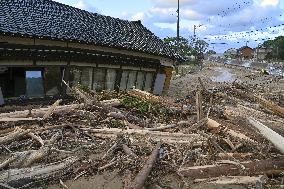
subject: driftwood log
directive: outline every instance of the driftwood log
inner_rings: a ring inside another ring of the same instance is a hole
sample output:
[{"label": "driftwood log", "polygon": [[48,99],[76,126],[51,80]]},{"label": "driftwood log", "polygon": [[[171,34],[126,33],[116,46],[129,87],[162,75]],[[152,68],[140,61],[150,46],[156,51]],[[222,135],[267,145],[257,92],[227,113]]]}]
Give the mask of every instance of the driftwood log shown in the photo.
[{"label": "driftwood log", "polygon": [[48,111],[44,114],[43,119],[46,119],[50,117],[53,113],[57,106],[59,106],[59,104],[63,101],[60,99],[58,100],[50,107]]},{"label": "driftwood log", "polygon": [[73,164],[78,161],[78,158],[74,157],[70,157],[62,161],[46,165],[41,165],[28,168],[16,169],[11,169],[0,172],[0,182],[12,187],[30,188],[30,184],[31,185],[39,181],[45,180],[48,179],[56,179],[60,178],[61,175],[67,174],[70,169],[71,169]]},{"label": "driftwood log", "polygon": [[83,128],[81,129],[90,132],[93,136],[101,138],[114,138],[119,135],[132,135],[148,137],[155,141],[161,141],[161,140],[166,143],[192,143],[196,146],[198,146],[202,144],[205,140],[205,138],[198,134],[194,134],[174,133],[164,132],[154,131],[142,130],[132,129],[128,129],[124,130],[124,129],[113,128],[107,129],[109,128],[103,129],[95,129]]},{"label": "driftwood log", "polygon": [[277,133],[260,122],[253,118],[248,118],[249,123],[260,132],[262,136],[263,136],[267,139],[283,154],[284,154],[284,137],[283,137]]},{"label": "driftwood log", "polygon": [[157,159],[159,152],[159,151],[161,147],[161,142],[158,142],[156,146],[149,157],[147,161],[143,167],[137,175],[133,181],[131,185],[130,183],[130,188],[128,189],[141,189],[143,186],[155,163]]},{"label": "driftwood log", "polygon": [[28,167],[32,165],[34,163],[41,160],[49,155],[51,151],[52,146],[56,141],[58,137],[58,135],[54,135],[51,139],[45,142],[45,145],[41,146],[38,150],[32,150],[20,152],[13,153],[12,156],[2,163],[0,164],[0,168],[4,168],[8,166],[11,167],[19,168]]},{"label": "driftwood log", "polygon": [[30,132],[32,130],[26,129],[28,130],[24,130],[18,127],[14,130],[14,131],[5,136],[1,137],[0,138],[0,145],[3,144],[8,143],[21,137],[24,136]]},{"label": "driftwood log", "polygon": [[[50,110],[50,106],[46,108],[32,109],[31,111],[27,110],[22,111],[18,111],[7,113],[1,113],[0,115],[0,119],[9,118],[25,118],[29,117],[36,118],[41,118]],[[82,108],[83,106],[83,104],[71,104],[73,105],[68,105],[58,106],[54,108],[53,113],[54,114],[65,114],[75,110],[75,109]]]},{"label": "driftwood log", "polygon": [[138,157],[126,144],[122,144],[122,148],[125,153],[126,154],[131,157],[133,158],[137,158]]},{"label": "driftwood log", "polygon": [[257,144],[257,142],[243,134],[239,132],[237,132],[231,129],[226,128],[228,127],[223,127],[221,124],[216,121],[212,119],[208,118],[207,124],[206,124],[209,129],[215,133],[218,132],[223,132],[235,138],[239,138],[238,139],[247,141],[252,143]]},{"label": "driftwood log", "polygon": [[214,184],[226,185],[231,184],[254,184],[254,186],[257,182],[264,183],[265,183],[267,179],[267,177],[263,175],[259,175],[261,176],[228,176],[215,178],[205,179],[197,179],[193,181],[196,182],[204,182]]},{"label": "driftwood log", "polygon": [[134,89],[129,91],[128,90],[128,95],[144,100],[147,100],[153,103],[156,103],[162,105],[163,107],[175,110],[177,109],[181,109],[177,104],[170,100],[162,97],[157,96],[145,91],[142,91],[138,89]]},{"label": "driftwood log", "polygon": [[178,170],[178,173],[185,177],[190,177],[196,179],[200,179],[216,177],[223,176],[245,176],[250,175],[248,176],[259,175],[277,175],[283,172],[284,170],[284,157],[280,157],[275,159],[271,159],[249,162],[244,162],[239,165],[241,165],[246,169],[244,170],[243,170],[234,164],[209,165],[201,166],[197,166],[182,168]]},{"label": "driftwood log", "polygon": [[260,96],[252,94],[252,93],[247,91],[243,91],[239,89],[234,89],[233,91],[239,95],[243,97],[250,98],[248,99],[253,100],[259,103],[265,108],[268,110],[269,110],[282,117],[284,117],[284,108],[277,105],[275,103],[265,99]]}]

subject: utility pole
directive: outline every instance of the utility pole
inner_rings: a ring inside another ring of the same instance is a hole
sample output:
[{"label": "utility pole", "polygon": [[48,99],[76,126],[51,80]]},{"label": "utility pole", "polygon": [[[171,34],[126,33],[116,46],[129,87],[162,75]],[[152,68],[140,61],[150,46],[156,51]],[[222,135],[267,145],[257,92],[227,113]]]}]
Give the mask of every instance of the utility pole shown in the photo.
[{"label": "utility pole", "polygon": [[196,25],[194,25],[194,41],[196,37]]},{"label": "utility pole", "polygon": [[197,28],[202,26],[202,24],[198,24],[200,25],[194,25],[194,32],[193,30],[194,37],[194,41],[196,38],[196,32]]},{"label": "utility pole", "polygon": [[177,44],[179,47],[180,35],[180,0],[178,0],[178,4],[177,15]]}]

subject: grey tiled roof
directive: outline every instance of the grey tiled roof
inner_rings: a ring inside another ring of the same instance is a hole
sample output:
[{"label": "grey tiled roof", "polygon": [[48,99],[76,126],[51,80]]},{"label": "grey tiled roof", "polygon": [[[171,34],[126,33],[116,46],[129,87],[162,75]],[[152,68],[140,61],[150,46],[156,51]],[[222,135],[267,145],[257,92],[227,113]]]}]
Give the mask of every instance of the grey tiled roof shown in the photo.
[{"label": "grey tiled roof", "polygon": [[67,41],[74,41],[78,42],[129,50],[167,57],[174,59],[180,59],[178,55],[169,47],[163,43],[163,41],[156,36],[138,21],[129,21],[89,12],[50,0],[0,0],[0,32],[9,35],[16,35],[32,37],[53,39]]}]

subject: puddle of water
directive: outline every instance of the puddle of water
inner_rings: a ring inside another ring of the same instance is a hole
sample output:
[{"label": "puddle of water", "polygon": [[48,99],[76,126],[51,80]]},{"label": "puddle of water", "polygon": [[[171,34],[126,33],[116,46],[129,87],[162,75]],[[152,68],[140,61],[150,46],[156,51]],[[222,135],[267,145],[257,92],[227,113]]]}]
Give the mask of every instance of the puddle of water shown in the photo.
[{"label": "puddle of water", "polygon": [[238,64],[244,67],[248,68],[252,67],[260,69],[264,69],[267,70],[270,75],[279,76],[280,76],[284,77],[284,69],[283,65],[282,67],[280,66],[267,63],[260,63],[254,62],[250,60],[245,60],[240,64],[237,60],[233,59],[232,60],[228,60],[224,63],[229,64],[234,64],[238,65]]},{"label": "puddle of water", "polygon": [[279,66],[279,67],[274,66],[271,64],[267,66],[266,70],[267,70],[269,74],[277,76],[281,76],[284,77],[284,66],[283,68]]},{"label": "puddle of water", "polygon": [[215,68],[213,69],[219,73],[219,75],[217,76],[211,77],[211,80],[214,82],[234,82],[236,78],[235,78],[233,74],[228,71],[230,70],[223,68]]}]

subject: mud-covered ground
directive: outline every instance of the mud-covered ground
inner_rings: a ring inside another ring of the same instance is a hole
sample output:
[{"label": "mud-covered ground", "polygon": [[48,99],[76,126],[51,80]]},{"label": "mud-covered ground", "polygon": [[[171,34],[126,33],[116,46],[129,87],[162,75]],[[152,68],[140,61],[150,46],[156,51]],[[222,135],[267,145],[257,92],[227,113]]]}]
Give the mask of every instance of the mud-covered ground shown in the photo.
[{"label": "mud-covered ground", "polygon": [[260,120],[284,136],[284,119],[275,115],[261,107],[259,103],[249,101],[245,99],[240,99],[234,103],[232,103],[235,99],[230,98],[232,97],[226,98],[230,95],[235,96],[230,91],[226,91],[226,88],[230,88],[235,83],[239,84],[246,87],[251,92],[255,95],[260,96],[267,100],[271,101],[280,107],[284,107],[284,78],[280,76],[265,75],[260,72],[261,68],[260,66],[258,70],[255,66],[252,70],[251,68],[239,67],[230,65],[218,64],[209,62],[205,62],[204,67],[201,71],[187,74],[183,76],[178,76],[173,78],[169,91],[168,96],[172,98],[181,99],[187,98],[189,96],[193,97],[196,90],[200,88],[201,84],[198,78],[201,80],[205,88],[212,91],[220,89],[221,93],[227,93],[225,97],[219,101],[213,100],[214,104],[224,109],[228,106],[236,109],[244,115],[248,116],[252,116]]},{"label": "mud-covered ground", "polygon": [[212,64],[208,62],[204,64],[204,67],[201,71],[187,74],[183,76],[174,77],[171,83],[168,95],[173,98],[183,98],[191,92],[197,89],[198,86],[200,86],[198,79],[200,77],[206,88],[211,89],[216,88],[230,84],[234,82],[240,83],[249,86],[253,90],[261,95],[262,94],[268,98],[272,97],[268,95],[275,94],[283,97],[277,102],[284,106],[284,78],[279,76],[268,75],[264,75],[259,72],[261,68],[257,69],[251,69],[243,67],[239,67],[221,64]]}]

